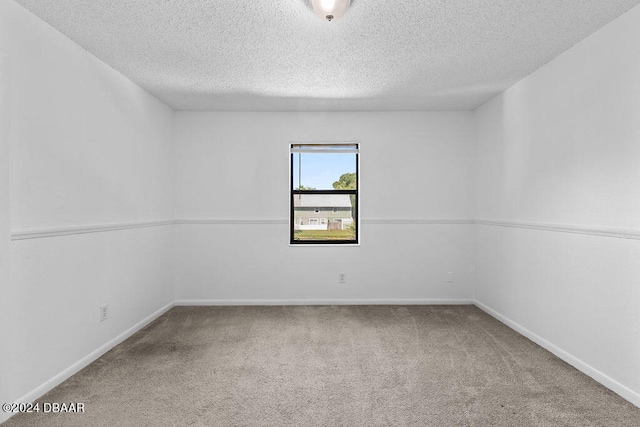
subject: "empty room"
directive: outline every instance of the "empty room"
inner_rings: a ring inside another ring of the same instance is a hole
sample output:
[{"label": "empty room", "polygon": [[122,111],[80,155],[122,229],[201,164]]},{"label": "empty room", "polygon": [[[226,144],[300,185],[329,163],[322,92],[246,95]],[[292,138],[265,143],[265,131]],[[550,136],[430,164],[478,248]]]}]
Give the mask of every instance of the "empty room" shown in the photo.
[{"label": "empty room", "polygon": [[0,425],[7,426],[640,426],[640,0],[525,1],[357,0],[152,1],[0,0],[0,410]]}]

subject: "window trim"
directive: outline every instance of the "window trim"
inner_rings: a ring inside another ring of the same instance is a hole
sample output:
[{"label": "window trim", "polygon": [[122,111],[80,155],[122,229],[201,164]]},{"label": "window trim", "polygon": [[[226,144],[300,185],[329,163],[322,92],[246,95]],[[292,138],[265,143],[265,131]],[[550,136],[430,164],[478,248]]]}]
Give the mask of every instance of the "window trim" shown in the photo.
[{"label": "window trim", "polygon": [[[360,173],[360,162],[361,144],[358,142],[332,142],[317,142],[313,143],[301,142],[289,142],[289,198],[290,202],[289,211],[290,215],[289,224],[289,246],[360,246],[360,199],[359,195],[361,178]],[[354,211],[353,220],[355,224],[355,240],[294,240],[294,196],[297,194],[344,194],[355,195],[356,204],[353,207]],[[356,154],[356,190],[294,190],[294,154],[301,152],[306,153],[315,153]],[[355,150],[329,150],[322,147],[329,147],[343,146],[356,146]],[[312,148],[307,151],[294,150],[293,146],[306,146]]]}]

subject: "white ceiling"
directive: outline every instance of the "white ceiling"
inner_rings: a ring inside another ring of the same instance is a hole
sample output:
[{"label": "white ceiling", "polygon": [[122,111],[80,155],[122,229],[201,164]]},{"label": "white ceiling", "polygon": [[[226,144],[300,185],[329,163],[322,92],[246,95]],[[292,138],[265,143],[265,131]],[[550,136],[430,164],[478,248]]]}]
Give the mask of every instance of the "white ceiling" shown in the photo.
[{"label": "white ceiling", "polygon": [[538,68],[640,2],[634,0],[353,0],[351,8],[342,19],[327,23],[314,14],[306,0],[17,0],[23,5],[84,48],[177,110],[278,111],[464,110],[473,109]]}]

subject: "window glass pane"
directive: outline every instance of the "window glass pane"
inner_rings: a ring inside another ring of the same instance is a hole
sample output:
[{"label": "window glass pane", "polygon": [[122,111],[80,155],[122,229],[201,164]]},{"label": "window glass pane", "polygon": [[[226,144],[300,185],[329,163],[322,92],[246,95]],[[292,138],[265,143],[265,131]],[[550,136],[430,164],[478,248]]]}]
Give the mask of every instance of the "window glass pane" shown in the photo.
[{"label": "window glass pane", "polygon": [[356,174],[356,166],[357,158],[355,153],[292,153],[293,167],[293,190],[322,190],[345,189],[357,189]]},{"label": "window glass pane", "polygon": [[326,144],[310,143],[308,144],[292,144],[290,149],[291,163],[291,214],[290,243],[358,243],[358,163],[359,143],[330,143]]},{"label": "window glass pane", "polygon": [[293,194],[294,217],[293,232],[293,239],[297,241],[338,240],[356,241],[356,229],[354,220],[355,210],[351,200],[356,195],[344,194]]}]

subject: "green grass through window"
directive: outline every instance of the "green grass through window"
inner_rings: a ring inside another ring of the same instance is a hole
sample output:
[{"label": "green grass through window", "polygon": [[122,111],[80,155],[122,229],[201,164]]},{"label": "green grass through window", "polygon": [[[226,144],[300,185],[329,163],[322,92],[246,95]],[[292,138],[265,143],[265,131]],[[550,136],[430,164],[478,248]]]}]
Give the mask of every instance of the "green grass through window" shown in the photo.
[{"label": "green grass through window", "polygon": [[345,230],[294,230],[294,240],[307,240],[311,241],[316,240],[356,240],[355,231],[351,229]]}]

